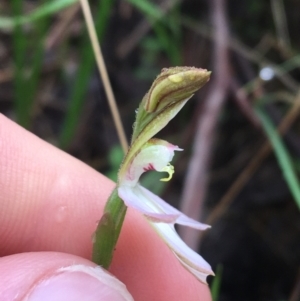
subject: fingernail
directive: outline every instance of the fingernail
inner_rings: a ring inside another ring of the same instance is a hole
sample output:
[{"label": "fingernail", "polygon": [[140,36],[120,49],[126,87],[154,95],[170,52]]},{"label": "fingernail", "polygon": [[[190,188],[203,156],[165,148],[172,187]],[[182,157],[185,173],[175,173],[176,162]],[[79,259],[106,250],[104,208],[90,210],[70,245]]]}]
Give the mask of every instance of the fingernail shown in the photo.
[{"label": "fingernail", "polygon": [[73,265],[75,266],[65,267],[60,269],[53,275],[40,281],[31,291],[27,296],[26,301],[54,301],[63,301],[67,300],[78,301],[86,300],[91,301],[133,301],[132,297],[127,290],[125,285],[106,271],[99,267],[92,267],[81,265]]}]

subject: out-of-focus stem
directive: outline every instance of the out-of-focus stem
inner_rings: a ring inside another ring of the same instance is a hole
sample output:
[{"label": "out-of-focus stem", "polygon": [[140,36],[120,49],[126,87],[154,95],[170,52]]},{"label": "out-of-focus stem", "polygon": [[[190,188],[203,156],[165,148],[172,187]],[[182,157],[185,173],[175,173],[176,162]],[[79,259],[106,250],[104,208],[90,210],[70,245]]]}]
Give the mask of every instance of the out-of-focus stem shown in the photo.
[{"label": "out-of-focus stem", "polygon": [[116,103],[109,79],[105,64],[99,42],[97,36],[92,16],[88,2],[88,0],[80,0],[81,5],[88,31],[90,37],[98,68],[102,79],[105,91],[108,101],[112,114],[113,118],[118,134],[120,142],[125,153],[127,152],[128,146],[127,140]]}]

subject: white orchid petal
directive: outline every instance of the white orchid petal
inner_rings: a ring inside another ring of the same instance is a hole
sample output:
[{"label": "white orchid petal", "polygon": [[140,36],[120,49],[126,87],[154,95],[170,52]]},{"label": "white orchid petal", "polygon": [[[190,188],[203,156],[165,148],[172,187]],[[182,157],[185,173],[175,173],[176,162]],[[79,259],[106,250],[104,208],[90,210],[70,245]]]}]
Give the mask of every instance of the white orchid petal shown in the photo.
[{"label": "white orchid petal", "polygon": [[118,194],[120,198],[124,201],[126,205],[133,208],[137,210],[143,214],[149,219],[154,222],[174,223],[178,217],[178,213],[168,213],[160,210],[160,208],[155,205],[155,203],[145,197],[140,189],[141,185],[135,187],[123,186],[118,187]]},{"label": "white orchid petal", "polygon": [[176,223],[181,225],[190,227],[199,230],[203,230],[201,231],[211,228],[211,226],[206,224],[201,223],[191,218],[190,218],[182,213],[178,218],[176,221]]},{"label": "white orchid petal", "polygon": [[203,281],[208,275],[215,275],[212,271],[211,267],[201,256],[186,245],[179,236],[176,232],[174,226],[169,224],[159,223],[150,223],[170,248],[176,255],[187,269],[197,277],[201,281],[206,283],[206,281]]},{"label": "white orchid petal", "polygon": [[[201,272],[195,269],[191,266],[190,266],[184,262],[181,258],[176,255],[176,253],[174,253],[177,258],[184,267],[193,274],[194,274],[196,278],[200,280],[202,282],[206,284],[207,284],[206,277],[207,279],[208,274],[207,273]],[[208,275],[215,275],[213,273],[211,274]]]},{"label": "white orchid petal", "polygon": [[185,244],[179,236],[172,225],[163,223],[151,223],[152,225],[171,248],[176,254],[179,257],[192,267],[202,272],[205,272],[210,274],[212,273],[210,265],[197,253]]},{"label": "white orchid petal", "polygon": [[206,277],[213,274],[210,266],[201,256],[186,245],[179,236],[176,231],[173,224],[178,223],[196,228],[202,230],[208,228],[209,226],[200,223],[194,220],[189,218],[154,194],[145,188],[138,184],[134,187],[132,187],[123,185],[118,188],[118,193],[120,197],[124,201],[126,205],[134,208],[146,216],[152,226],[166,243],[180,261],[184,267],[197,277],[202,282],[206,283]]},{"label": "white orchid petal", "polygon": [[187,216],[180,211],[173,207],[169,204],[167,203],[158,196],[152,193],[152,192],[145,188],[139,185],[140,189],[143,193],[144,197],[149,201],[153,202],[158,206],[160,206],[161,210],[168,214],[178,215],[178,217],[175,223],[191,227],[200,230],[205,230],[209,228],[210,228],[210,226],[199,222]]}]

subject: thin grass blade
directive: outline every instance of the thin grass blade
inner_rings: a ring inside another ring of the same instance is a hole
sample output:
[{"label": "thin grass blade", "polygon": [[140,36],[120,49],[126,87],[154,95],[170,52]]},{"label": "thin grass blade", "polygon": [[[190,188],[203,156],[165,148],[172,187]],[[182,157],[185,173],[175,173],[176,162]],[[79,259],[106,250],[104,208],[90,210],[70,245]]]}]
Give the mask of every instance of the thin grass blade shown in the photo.
[{"label": "thin grass blade", "polygon": [[297,205],[300,210],[300,188],[298,179],[293,166],[292,159],[290,155],[281,138],[277,132],[275,127],[270,119],[261,107],[256,108],[257,115],[261,121],[262,125],[267,136],[269,140],[273,147],[275,155],[277,159],[279,165],[283,173],[284,178]]},{"label": "thin grass blade", "polygon": [[0,29],[7,29],[12,28],[36,21],[40,19],[53,14],[79,1],[77,0],[54,0],[50,2],[44,2],[46,3],[42,5],[31,13],[27,15],[22,15],[22,13],[21,12],[13,17],[0,17]]}]

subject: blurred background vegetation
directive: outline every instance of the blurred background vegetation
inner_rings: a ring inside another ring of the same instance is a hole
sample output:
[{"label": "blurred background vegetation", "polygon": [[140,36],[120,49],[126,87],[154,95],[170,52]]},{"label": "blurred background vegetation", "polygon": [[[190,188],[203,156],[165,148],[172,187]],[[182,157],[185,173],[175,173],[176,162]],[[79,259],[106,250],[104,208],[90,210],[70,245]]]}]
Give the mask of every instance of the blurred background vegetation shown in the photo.
[{"label": "blurred background vegetation", "polygon": [[[163,67],[183,65],[205,68],[213,71],[210,83],[194,96],[173,122],[159,136],[186,149],[175,157],[176,174],[170,183],[164,184],[158,181],[159,175],[148,173],[142,180],[145,185],[193,217],[209,223],[214,227],[200,237],[193,232],[180,229],[184,239],[201,253],[217,272],[216,281],[211,281],[215,301],[247,301],[300,300],[300,193],[299,182],[300,160],[300,38],[300,2],[296,0],[245,1],[229,0],[94,0],[90,2],[103,53],[128,140],[130,136],[136,108],[155,77]],[[0,111],[41,138],[59,147],[115,180],[117,171],[123,156],[89,40],[79,2],[75,0],[0,0]]]}]

